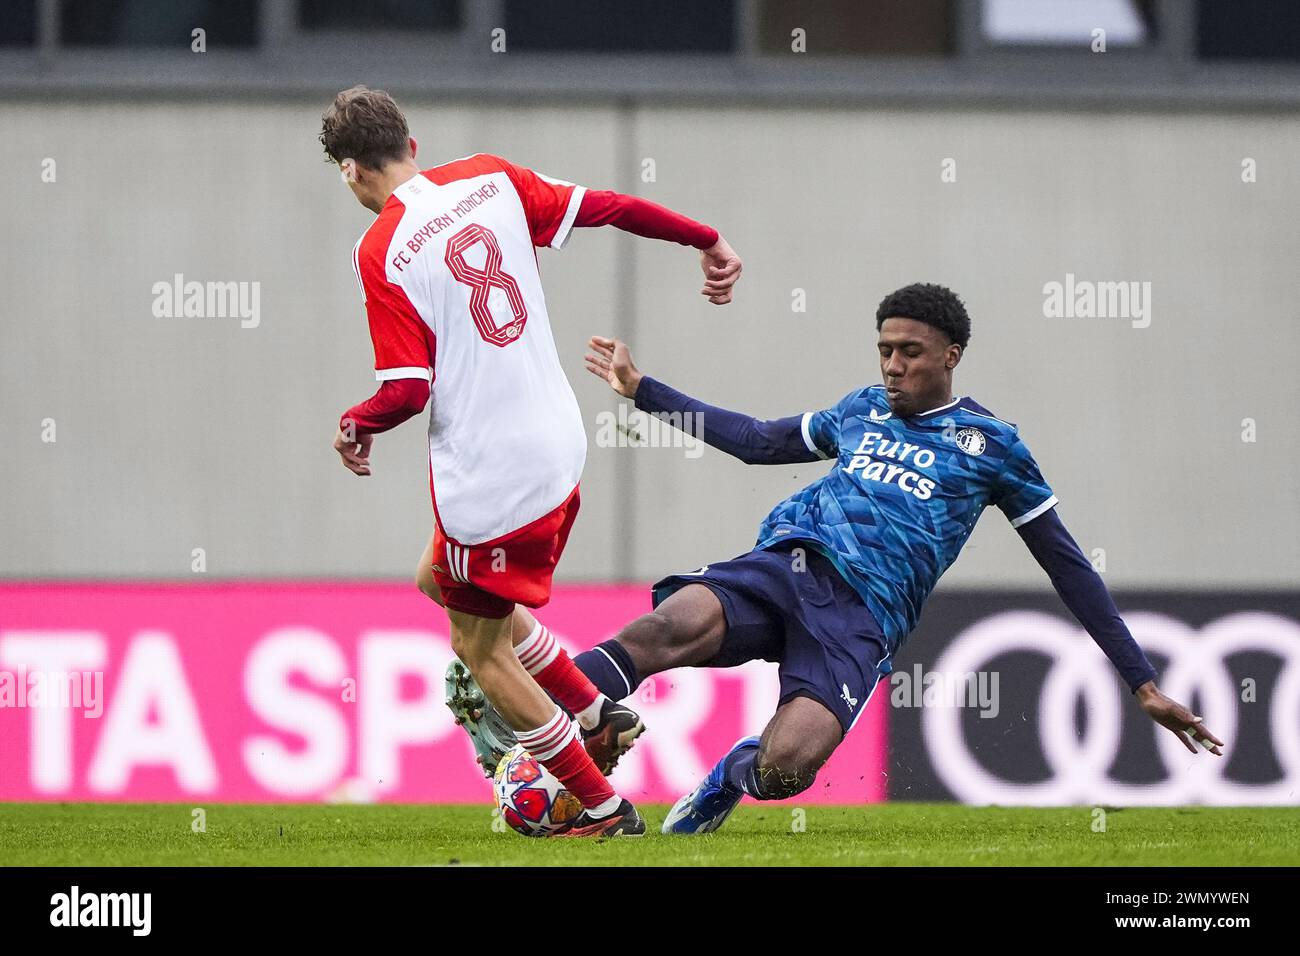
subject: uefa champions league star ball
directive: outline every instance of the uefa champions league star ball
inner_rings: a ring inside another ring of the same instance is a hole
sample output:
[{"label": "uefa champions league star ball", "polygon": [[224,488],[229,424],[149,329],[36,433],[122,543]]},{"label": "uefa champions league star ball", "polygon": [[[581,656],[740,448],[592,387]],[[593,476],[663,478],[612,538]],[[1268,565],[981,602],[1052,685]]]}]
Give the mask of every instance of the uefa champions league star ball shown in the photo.
[{"label": "uefa champions league star ball", "polygon": [[552,774],[521,745],[516,745],[501,758],[494,773],[493,788],[496,805],[501,816],[509,827],[521,834],[532,837],[543,837],[564,829],[583,811],[580,801]]}]

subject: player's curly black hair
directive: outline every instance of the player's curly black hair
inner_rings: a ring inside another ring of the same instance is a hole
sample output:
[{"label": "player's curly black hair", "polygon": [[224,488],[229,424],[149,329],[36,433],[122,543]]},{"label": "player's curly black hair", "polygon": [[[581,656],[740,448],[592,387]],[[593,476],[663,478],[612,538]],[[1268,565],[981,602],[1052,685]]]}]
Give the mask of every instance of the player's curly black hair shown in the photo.
[{"label": "player's curly black hair", "polygon": [[955,292],[943,286],[929,283],[914,283],[890,293],[881,302],[876,312],[877,331],[887,318],[908,318],[931,325],[946,334],[950,340],[965,349],[970,337],[970,320],[964,305]]}]

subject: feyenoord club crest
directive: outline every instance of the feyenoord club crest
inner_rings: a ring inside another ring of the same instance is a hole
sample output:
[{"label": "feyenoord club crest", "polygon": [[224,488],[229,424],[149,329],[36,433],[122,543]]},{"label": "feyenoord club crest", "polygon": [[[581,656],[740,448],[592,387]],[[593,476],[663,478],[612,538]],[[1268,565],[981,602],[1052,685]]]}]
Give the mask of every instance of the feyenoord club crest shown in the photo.
[{"label": "feyenoord club crest", "polygon": [[972,456],[980,456],[986,448],[986,439],[982,432],[975,428],[963,428],[957,432],[955,439],[957,446],[964,452]]}]

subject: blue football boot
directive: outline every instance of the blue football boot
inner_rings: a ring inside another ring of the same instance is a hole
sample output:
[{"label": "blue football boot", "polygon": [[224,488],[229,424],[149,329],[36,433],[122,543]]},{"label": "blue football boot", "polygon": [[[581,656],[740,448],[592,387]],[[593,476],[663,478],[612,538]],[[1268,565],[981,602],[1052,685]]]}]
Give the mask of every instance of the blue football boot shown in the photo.
[{"label": "blue football boot", "polygon": [[742,749],[759,747],[759,737],[751,736],[739,740],[707,775],[694,791],[680,798],[670,810],[662,826],[662,834],[696,835],[713,832],[721,826],[734,810],[744,794],[725,780],[724,766],[728,758]]}]

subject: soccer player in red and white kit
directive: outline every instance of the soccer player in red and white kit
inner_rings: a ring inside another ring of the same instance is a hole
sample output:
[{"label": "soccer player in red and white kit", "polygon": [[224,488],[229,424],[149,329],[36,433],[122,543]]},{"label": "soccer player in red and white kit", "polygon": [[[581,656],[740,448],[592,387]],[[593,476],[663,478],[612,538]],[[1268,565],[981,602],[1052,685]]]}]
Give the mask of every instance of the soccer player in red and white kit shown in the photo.
[{"label": "soccer player in red and white kit", "polygon": [[[603,697],[529,611],[548,602],[554,570],[576,515],[587,440],[578,405],[557,358],[534,247],[562,248],[574,227],[609,224],[639,235],[700,248],[706,281],[701,292],[717,305],[728,303],[742,263],[717,231],[643,199],[554,180],[495,156],[482,153],[421,171],[406,120],[389,94],[356,86],[339,94],[323,117],[321,144],[359,201],[378,216],[353,249],[353,264],[364,296],[380,388],[373,397],[342,414],[334,443],[344,465],[357,475],[369,475],[373,436],[421,412],[433,395],[428,437],[435,534],[421,562],[420,588],[447,608],[454,650],[527,750],[581,800],[584,809],[564,835],[597,836],[644,833],[644,822],[631,803],[616,794],[604,775],[642,727],[634,712]],[[587,746],[566,713],[555,701],[578,717]]]}]

